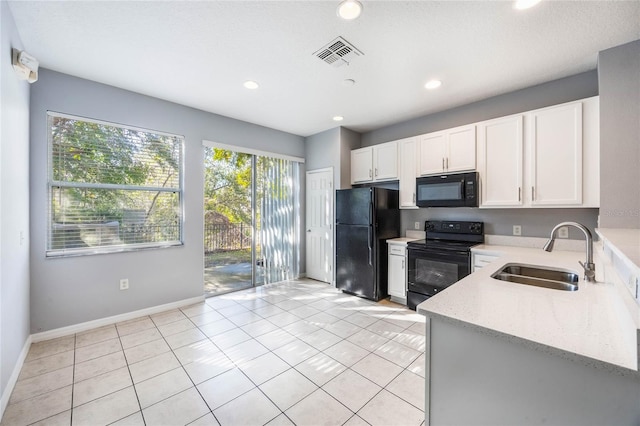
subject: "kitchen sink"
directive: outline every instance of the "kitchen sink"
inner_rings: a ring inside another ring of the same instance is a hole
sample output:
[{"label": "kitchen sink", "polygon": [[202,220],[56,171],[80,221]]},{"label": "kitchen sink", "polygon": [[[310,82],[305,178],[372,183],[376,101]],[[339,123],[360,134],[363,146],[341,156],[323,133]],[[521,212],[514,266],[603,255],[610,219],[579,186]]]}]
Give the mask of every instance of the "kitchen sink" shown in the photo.
[{"label": "kitchen sink", "polygon": [[539,267],[531,265],[517,264],[506,264],[498,271],[491,276],[492,278],[504,281],[553,289],[567,291],[578,291],[579,275],[573,272],[559,269]]}]

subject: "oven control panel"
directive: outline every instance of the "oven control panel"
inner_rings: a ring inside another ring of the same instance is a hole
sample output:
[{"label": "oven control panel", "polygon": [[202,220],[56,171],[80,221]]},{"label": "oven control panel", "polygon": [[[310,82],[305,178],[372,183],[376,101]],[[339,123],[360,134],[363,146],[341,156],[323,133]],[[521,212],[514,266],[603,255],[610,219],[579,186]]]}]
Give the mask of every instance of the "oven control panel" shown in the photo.
[{"label": "oven control panel", "polygon": [[446,221],[425,221],[425,230],[428,234],[430,232],[453,234],[459,234],[484,235],[484,229],[483,222]]}]

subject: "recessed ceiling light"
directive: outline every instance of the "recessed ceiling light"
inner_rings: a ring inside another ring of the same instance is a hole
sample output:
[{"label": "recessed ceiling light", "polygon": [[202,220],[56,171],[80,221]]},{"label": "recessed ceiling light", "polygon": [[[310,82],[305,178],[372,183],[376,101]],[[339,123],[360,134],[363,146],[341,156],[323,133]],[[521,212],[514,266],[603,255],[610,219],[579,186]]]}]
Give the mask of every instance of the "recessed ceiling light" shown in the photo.
[{"label": "recessed ceiling light", "polygon": [[542,0],[516,0],[514,4],[514,8],[520,10],[522,10],[530,8],[538,4]]},{"label": "recessed ceiling light", "polygon": [[250,80],[244,82],[244,86],[245,88],[253,90],[258,88],[259,86],[259,84],[257,82]]},{"label": "recessed ceiling light", "polygon": [[339,5],[337,11],[337,15],[343,19],[348,20],[353,20],[359,17],[362,11],[363,7],[359,1],[355,0],[343,0]]},{"label": "recessed ceiling light", "polygon": [[342,116],[334,116],[333,119],[334,121],[338,121],[338,122],[343,120],[345,118]]},{"label": "recessed ceiling light", "polygon": [[353,86],[355,84],[355,80],[351,79],[346,79],[342,81],[343,86],[348,87]]},{"label": "recessed ceiling light", "polygon": [[442,84],[443,83],[439,80],[430,80],[425,84],[425,88],[431,90],[435,89],[441,86]]}]

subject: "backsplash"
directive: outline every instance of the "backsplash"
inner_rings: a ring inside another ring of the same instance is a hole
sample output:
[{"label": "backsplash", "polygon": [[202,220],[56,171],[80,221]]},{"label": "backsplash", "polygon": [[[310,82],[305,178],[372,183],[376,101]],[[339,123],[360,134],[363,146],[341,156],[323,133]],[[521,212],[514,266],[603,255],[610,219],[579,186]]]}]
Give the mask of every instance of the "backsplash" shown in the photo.
[{"label": "backsplash", "polygon": [[[594,208],[558,209],[491,209],[469,208],[423,208],[423,209],[401,210],[401,229],[414,230],[414,223],[419,222],[420,231],[424,230],[424,220],[433,220],[481,221],[485,223],[484,234],[501,235],[513,235],[513,225],[521,225],[522,237],[543,237],[548,238],[553,227],[557,224],[564,221],[572,221],[580,223],[587,227],[594,236],[597,225],[599,209]],[[569,229],[569,238],[579,240],[584,239],[583,233],[574,229]]]}]

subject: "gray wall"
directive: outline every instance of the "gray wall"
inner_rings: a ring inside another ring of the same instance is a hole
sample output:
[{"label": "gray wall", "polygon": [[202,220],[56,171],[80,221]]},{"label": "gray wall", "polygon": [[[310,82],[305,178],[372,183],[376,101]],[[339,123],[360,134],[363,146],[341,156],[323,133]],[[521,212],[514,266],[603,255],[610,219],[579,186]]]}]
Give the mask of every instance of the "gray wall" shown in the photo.
[{"label": "gray wall", "polygon": [[350,161],[350,152],[354,149],[360,148],[360,134],[352,130],[341,127],[337,127],[307,137],[305,140],[306,152],[306,169],[310,171],[324,168],[333,167],[334,175],[334,187],[338,189],[351,188],[350,177],[351,172]]},{"label": "gray wall", "polygon": [[[48,70],[42,70],[40,81],[32,87],[31,100],[31,289],[31,332],[48,330],[203,295],[203,152],[202,139],[233,145],[300,157],[304,157],[304,141],[302,137],[194,109]],[[171,248],[56,259],[45,259],[45,243],[47,216],[47,141],[46,114],[47,110],[93,118],[167,132],[186,136],[185,153],[184,193],[185,211],[184,246]],[[130,290],[120,291],[118,287],[119,278],[129,278]]]},{"label": "gray wall", "polygon": [[[401,225],[403,230],[413,230],[416,222],[420,222],[420,227],[422,231],[425,220],[475,220],[485,222],[485,233],[495,235],[512,235],[513,225],[521,225],[522,236],[533,237],[549,237],[550,232],[556,224],[565,221],[576,221],[588,227],[593,234],[597,224],[598,209],[495,209],[449,208],[424,208],[426,209],[403,210],[401,214]],[[568,236],[572,239],[584,239],[583,233],[570,227]]]},{"label": "gray wall", "polygon": [[591,71],[560,79],[490,98],[455,108],[384,127],[373,131],[362,134],[362,146],[367,146],[441,130],[508,115],[598,95],[598,83],[597,70]]},{"label": "gray wall", "polygon": [[640,39],[633,42],[600,52],[598,59],[600,102],[600,132],[601,136],[600,155],[601,178],[600,182],[601,210],[600,225],[604,228],[640,228],[640,46]]},{"label": "gray wall", "polygon": [[29,336],[29,162],[29,83],[18,79],[12,68],[11,61],[11,47],[22,49],[23,47],[10,11],[5,1],[0,1],[0,8],[0,165],[0,392],[3,396],[3,402],[8,402],[7,385],[23,347]]},{"label": "gray wall", "polygon": [[356,149],[361,147],[361,135],[354,131],[341,127],[340,130],[340,178],[339,185],[335,187],[342,189],[351,188],[351,150]]},{"label": "gray wall", "polygon": [[[367,146],[476,122],[526,111],[598,95],[598,82],[596,70],[545,83],[445,111],[400,123],[362,134],[362,145]],[[449,219],[454,220],[483,220],[486,225],[485,233],[500,235],[512,235],[512,225],[522,225],[522,236],[547,237],[553,226],[564,220],[578,221],[593,230],[597,226],[598,209],[477,209],[459,208],[457,209],[432,209],[402,210],[401,217],[403,230],[414,229],[414,221]],[[570,238],[584,238],[577,233],[570,231]]]},{"label": "gray wall", "polygon": [[336,127],[305,138],[305,163],[307,172],[330,167],[333,167],[334,177],[334,183],[339,182],[340,176],[340,155],[339,151],[340,141],[340,128]]}]

